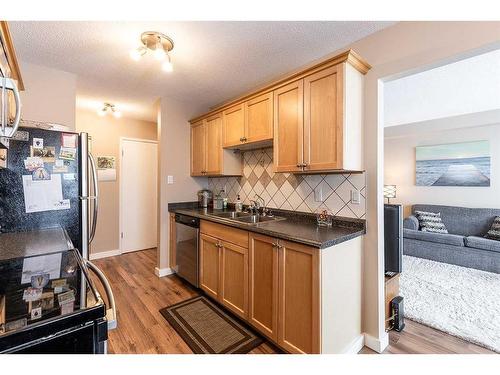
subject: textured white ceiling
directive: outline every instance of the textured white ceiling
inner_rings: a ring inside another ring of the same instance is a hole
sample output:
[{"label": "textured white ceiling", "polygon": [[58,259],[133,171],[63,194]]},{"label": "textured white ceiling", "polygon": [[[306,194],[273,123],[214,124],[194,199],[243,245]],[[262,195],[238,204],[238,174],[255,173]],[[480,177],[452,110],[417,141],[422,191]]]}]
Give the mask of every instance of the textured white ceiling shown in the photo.
[{"label": "textured white ceiling", "polygon": [[[77,106],[90,106],[92,102],[108,101],[122,104],[130,110],[124,110],[124,114],[155,121],[153,102],[159,97],[169,97],[179,100],[192,102],[203,110],[231,98],[287,72],[328,54],[368,35],[393,24],[393,22],[230,22],[9,22],[19,60],[78,74],[78,91]],[[160,64],[151,57],[134,63],[129,57],[129,51],[138,46],[140,33],[147,30],[161,31],[174,39],[175,47],[171,54],[175,71],[169,74],[161,71]]]}]

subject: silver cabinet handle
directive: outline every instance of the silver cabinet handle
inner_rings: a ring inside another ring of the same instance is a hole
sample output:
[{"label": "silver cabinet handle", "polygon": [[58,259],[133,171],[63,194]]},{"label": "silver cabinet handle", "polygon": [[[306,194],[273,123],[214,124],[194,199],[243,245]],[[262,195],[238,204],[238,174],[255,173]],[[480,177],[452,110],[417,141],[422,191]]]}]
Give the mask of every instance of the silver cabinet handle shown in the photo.
[{"label": "silver cabinet handle", "polygon": [[89,237],[89,245],[94,240],[96,230],[98,214],[98,200],[99,196],[98,183],[97,171],[94,159],[89,151],[88,156],[89,162],[92,170],[93,182],[94,196],[92,197],[94,202],[93,207],[93,217],[92,224]]},{"label": "silver cabinet handle", "polygon": [[89,261],[85,259],[85,263],[88,268],[89,269],[94,272],[99,279],[102,284],[104,288],[110,305],[106,312],[106,316],[108,324],[108,330],[113,329],[117,327],[117,313],[115,301],[113,293],[109,282],[104,274],[96,265]]},{"label": "silver cabinet handle", "polygon": [[[0,136],[8,137],[8,138],[12,137],[17,130],[19,126],[20,122],[21,110],[21,103],[20,98],[19,91],[13,79],[2,77],[2,100],[1,129]],[[6,111],[8,110],[7,106],[6,93],[6,89],[9,89],[13,91],[15,103],[16,103],[16,112],[13,125],[11,131],[7,133],[6,125],[8,121],[8,115],[6,115]]]}]

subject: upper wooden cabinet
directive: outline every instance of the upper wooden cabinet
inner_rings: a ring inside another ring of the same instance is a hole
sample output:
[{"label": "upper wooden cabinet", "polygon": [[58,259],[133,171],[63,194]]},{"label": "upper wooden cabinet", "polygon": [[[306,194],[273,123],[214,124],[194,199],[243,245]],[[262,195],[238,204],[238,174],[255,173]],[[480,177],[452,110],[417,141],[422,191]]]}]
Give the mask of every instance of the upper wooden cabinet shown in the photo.
[{"label": "upper wooden cabinet", "polygon": [[241,155],[229,150],[223,150],[222,145],[222,114],[218,113],[191,124],[191,176],[212,176],[229,175],[236,176],[242,173]]},{"label": "upper wooden cabinet", "polygon": [[274,91],[274,151],[274,164],[276,172],[297,172],[302,171],[303,149],[303,82],[300,80],[289,84]]},{"label": "upper wooden cabinet", "polygon": [[245,124],[244,107],[242,103],[233,107],[227,109],[223,111],[223,147],[229,147],[243,144],[242,143],[245,129]]},{"label": "upper wooden cabinet", "polygon": [[[286,107],[280,111],[287,115],[275,115],[274,125],[275,129],[274,151],[275,155],[275,171],[280,172],[299,172],[303,173],[341,170],[362,170],[362,109],[363,86],[362,74],[346,62],[325,69],[306,76],[301,80],[287,86],[291,87],[296,86],[297,92],[302,91],[303,95],[293,102],[293,112],[287,111]],[[275,106],[287,106],[291,108],[290,100],[275,100]],[[275,97],[284,95],[284,87],[275,91]],[[297,160],[291,159],[296,155]]]},{"label": "upper wooden cabinet", "polygon": [[[215,109],[208,116],[221,111],[223,115],[223,148],[233,148],[248,149],[270,145],[271,140],[274,147],[274,164],[276,172],[311,173],[353,171],[360,171],[364,169],[362,156],[363,108],[363,77],[370,68],[354,51],[350,50],[344,53],[292,74],[232,101]],[[202,117],[198,117],[190,121],[196,124]]]},{"label": "upper wooden cabinet", "polygon": [[343,169],[343,65],[337,65],[304,78],[304,156],[303,161],[305,170],[312,171],[322,170]]},{"label": "upper wooden cabinet", "polygon": [[7,22],[8,21],[0,21],[0,75],[4,77],[16,79],[19,90],[24,90],[24,86],[12,39]]},{"label": "upper wooden cabinet", "polygon": [[243,148],[248,148],[252,145],[261,145],[267,141],[271,141],[273,137],[273,94],[271,92],[256,97],[245,102],[229,108],[223,111],[223,124],[224,138],[223,147]]}]

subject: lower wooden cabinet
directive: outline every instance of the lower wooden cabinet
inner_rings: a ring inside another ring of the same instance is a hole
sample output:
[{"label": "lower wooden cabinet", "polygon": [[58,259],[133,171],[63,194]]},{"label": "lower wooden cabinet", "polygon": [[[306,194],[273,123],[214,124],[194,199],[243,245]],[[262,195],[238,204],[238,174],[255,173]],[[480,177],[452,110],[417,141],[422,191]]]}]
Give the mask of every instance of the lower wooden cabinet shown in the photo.
[{"label": "lower wooden cabinet", "polygon": [[220,288],[219,293],[221,302],[234,313],[242,318],[246,318],[248,314],[248,249],[223,241],[220,248]]},{"label": "lower wooden cabinet", "polygon": [[291,353],[320,353],[320,277],[319,250],[299,244],[280,240],[278,245],[279,251],[279,290],[278,339],[278,344]]},{"label": "lower wooden cabinet", "polygon": [[206,292],[209,296],[217,300],[239,317],[247,320],[248,312],[248,249],[226,241],[223,241],[215,237],[202,233],[200,236],[200,267],[199,271],[200,281],[200,288]]},{"label": "lower wooden cabinet", "polygon": [[320,307],[319,250],[310,247],[294,243],[252,233],[250,237],[250,263],[249,322],[263,334],[273,340],[284,349],[292,353],[320,353]]},{"label": "lower wooden cabinet", "polygon": [[249,279],[250,284],[249,289],[249,323],[270,339],[277,342],[278,337],[278,252],[276,240],[270,237],[256,234],[251,234],[249,238]]},{"label": "lower wooden cabinet", "polygon": [[210,296],[216,299],[219,299],[219,267],[220,263],[219,258],[219,240],[210,236],[201,233],[200,238],[200,245],[199,249],[200,255],[199,277],[200,281],[200,288],[206,292]]}]

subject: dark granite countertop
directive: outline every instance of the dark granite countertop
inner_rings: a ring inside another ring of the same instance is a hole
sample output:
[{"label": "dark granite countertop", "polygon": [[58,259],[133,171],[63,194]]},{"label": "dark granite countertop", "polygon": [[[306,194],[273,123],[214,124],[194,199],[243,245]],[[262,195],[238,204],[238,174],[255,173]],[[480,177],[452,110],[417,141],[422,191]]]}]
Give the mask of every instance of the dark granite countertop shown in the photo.
[{"label": "dark granite countertop", "polygon": [[[223,210],[216,210],[199,208],[197,202],[184,202],[180,203],[172,203],[168,205],[169,212],[182,214],[250,231],[319,248],[323,249],[347,241],[365,234],[365,220],[340,217],[335,217],[331,227],[317,227],[315,214],[311,214],[280,210],[272,210],[274,215],[286,218],[286,220],[272,221],[250,225],[233,220],[228,219],[215,216],[213,214],[219,212],[223,212]],[[226,211],[233,211],[229,209]]]}]

